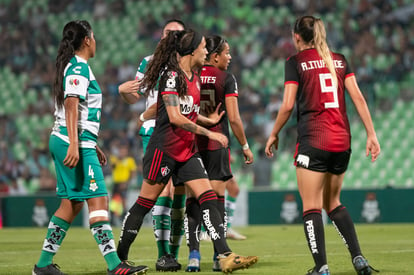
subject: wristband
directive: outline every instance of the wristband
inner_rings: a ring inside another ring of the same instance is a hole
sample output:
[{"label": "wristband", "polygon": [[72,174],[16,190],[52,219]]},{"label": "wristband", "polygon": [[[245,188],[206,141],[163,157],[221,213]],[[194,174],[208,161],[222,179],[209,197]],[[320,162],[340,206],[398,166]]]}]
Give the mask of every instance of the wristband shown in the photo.
[{"label": "wristband", "polygon": [[139,117],[139,119],[141,122],[145,122],[146,120],[144,117],[143,113],[141,113]]},{"label": "wristband", "polygon": [[243,145],[242,148],[244,150],[250,149],[249,148],[249,144],[247,143]]}]

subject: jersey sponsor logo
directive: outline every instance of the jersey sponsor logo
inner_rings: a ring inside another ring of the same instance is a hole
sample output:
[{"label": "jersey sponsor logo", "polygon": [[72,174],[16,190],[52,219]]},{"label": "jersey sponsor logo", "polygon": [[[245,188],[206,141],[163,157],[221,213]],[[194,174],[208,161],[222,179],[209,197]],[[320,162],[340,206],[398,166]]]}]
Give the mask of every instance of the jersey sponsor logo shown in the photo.
[{"label": "jersey sponsor logo", "polygon": [[303,155],[304,154],[300,154],[297,156],[297,160],[296,160],[298,164],[306,168],[310,167],[309,166],[310,159],[309,156]]},{"label": "jersey sponsor logo", "polygon": [[171,170],[167,167],[169,166],[164,166],[166,167],[161,167],[161,175],[164,177],[169,174]]},{"label": "jersey sponsor logo", "polygon": [[308,235],[310,247],[312,254],[318,254],[319,252],[317,248],[316,237],[315,235],[313,222],[312,220],[308,220],[307,222],[306,220],[306,230]]},{"label": "jersey sponsor logo", "polygon": [[184,98],[180,98],[180,106],[181,112],[183,115],[187,115],[191,113],[192,112],[194,112],[198,114],[200,109],[199,105],[195,104],[194,105],[194,100],[192,96],[185,96]]},{"label": "jersey sponsor logo", "polygon": [[77,74],[81,74],[81,71],[82,67],[81,66],[77,66],[73,68],[72,71]]}]

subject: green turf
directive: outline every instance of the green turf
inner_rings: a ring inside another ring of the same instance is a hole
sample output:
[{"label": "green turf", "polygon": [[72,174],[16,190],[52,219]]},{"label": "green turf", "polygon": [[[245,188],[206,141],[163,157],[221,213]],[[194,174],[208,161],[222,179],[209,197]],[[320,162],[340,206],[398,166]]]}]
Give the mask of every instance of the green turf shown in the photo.
[{"label": "green turf", "polygon": [[[229,241],[230,247],[237,253],[247,255],[259,255],[259,262],[247,270],[236,271],[235,274],[305,274],[307,270],[313,266],[312,260],[306,244],[302,226],[297,224],[292,226],[251,226],[238,229],[242,233],[247,235],[248,239],[244,241]],[[414,224],[379,224],[375,225],[356,225],[363,252],[373,266],[381,271],[380,275],[397,274],[414,274],[412,264],[414,257]],[[0,274],[31,274],[31,269],[38,259],[44,236],[46,232],[45,228],[6,228],[0,230]],[[62,271],[69,274],[105,274],[106,265],[88,229],[82,228],[71,228],[55,260],[61,267]],[[347,250],[331,224],[326,229],[326,240],[329,266],[331,274],[338,275],[355,274]],[[130,253],[130,259],[137,264],[144,264],[150,267],[148,274],[155,274],[155,261],[157,253],[152,230],[146,227],[142,229]],[[202,263],[201,268],[203,274],[221,274],[211,271],[212,261],[212,246],[210,242],[202,242]],[[180,254],[179,261],[185,269],[188,254],[187,247],[183,246]],[[119,229],[115,227],[114,232],[117,239],[119,235]],[[166,272],[161,274],[178,274]]]}]

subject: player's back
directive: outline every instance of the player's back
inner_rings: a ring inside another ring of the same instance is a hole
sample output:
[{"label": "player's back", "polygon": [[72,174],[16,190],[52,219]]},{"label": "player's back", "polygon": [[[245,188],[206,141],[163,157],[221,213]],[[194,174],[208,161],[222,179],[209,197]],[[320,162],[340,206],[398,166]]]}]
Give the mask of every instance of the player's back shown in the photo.
[{"label": "player's back", "polygon": [[312,146],[323,150],[332,151],[343,151],[349,149],[350,145],[350,135],[349,124],[346,112],[344,80],[346,76],[350,75],[349,67],[343,55],[337,54],[333,54],[337,77],[337,88],[331,74],[316,49],[309,49],[303,51],[292,57],[287,61],[286,74],[287,75],[286,84],[293,80],[294,78],[289,70],[296,70],[298,77],[297,81],[299,86],[297,96],[298,134],[299,132],[298,141],[308,143]]}]

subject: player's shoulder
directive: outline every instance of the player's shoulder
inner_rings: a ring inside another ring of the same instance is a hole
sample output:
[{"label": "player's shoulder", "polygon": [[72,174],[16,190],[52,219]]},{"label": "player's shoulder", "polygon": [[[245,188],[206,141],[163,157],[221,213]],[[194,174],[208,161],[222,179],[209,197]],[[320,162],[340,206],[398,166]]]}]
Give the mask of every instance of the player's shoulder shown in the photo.
[{"label": "player's shoulder", "polygon": [[223,71],[226,81],[235,82],[237,82],[236,79],[235,75],[233,73],[225,71]]},{"label": "player's shoulder", "polygon": [[292,55],[287,58],[286,58],[285,62],[288,63],[292,63],[297,61],[298,54],[293,54],[295,55]]},{"label": "player's shoulder", "polygon": [[141,60],[138,70],[138,71],[143,72],[144,72],[149,62],[152,60],[153,56],[154,55],[149,55],[145,57]]},{"label": "player's shoulder", "polygon": [[331,52],[334,58],[339,59],[337,58],[342,59],[346,59],[345,55],[341,53],[337,52]]},{"label": "player's shoulder", "polygon": [[178,84],[179,81],[178,74],[176,71],[170,70],[172,71],[167,71],[164,73],[162,75],[159,82],[160,84],[160,88],[161,86],[164,91],[164,92],[175,91],[179,85]]},{"label": "player's shoulder", "polygon": [[68,67],[66,71],[66,75],[81,75],[87,78],[89,78],[90,72],[90,68],[87,62],[83,59],[79,57],[75,56],[74,55],[68,64]]}]

